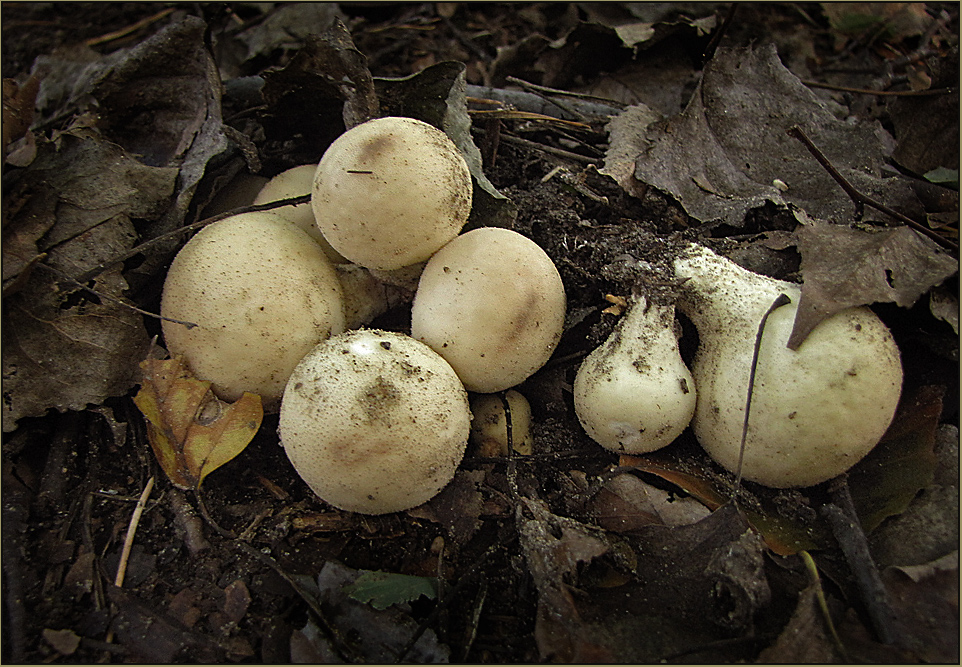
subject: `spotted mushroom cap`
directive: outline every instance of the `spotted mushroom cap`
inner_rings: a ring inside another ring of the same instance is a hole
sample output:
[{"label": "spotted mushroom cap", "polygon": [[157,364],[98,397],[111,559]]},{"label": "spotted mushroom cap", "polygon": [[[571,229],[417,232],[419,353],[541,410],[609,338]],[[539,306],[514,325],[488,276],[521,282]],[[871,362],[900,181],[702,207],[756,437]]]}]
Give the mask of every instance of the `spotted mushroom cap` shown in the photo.
[{"label": "spotted mushroom cap", "polygon": [[366,122],[349,130],[335,140],[323,155],[316,169],[312,193],[312,205],[317,226],[333,247],[347,259],[366,268],[392,270],[424,261],[460,232],[470,213],[472,198],[472,181],[466,162],[458,149],[445,133],[429,124],[412,118],[386,117]]},{"label": "spotted mushroom cap", "polygon": [[290,377],[281,407],[279,427],[281,441],[295,470],[321,499],[341,509],[368,514],[380,514],[405,510],[430,500],[452,479],[466,448],[471,418],[466,391],[450,366],[428,347],[403,334],[378,330],[355,330],[336,336],[314,348],[298,365]]},{"label": "spotted mushroom cap", "polygon": [[266,410],[276,410],[289,375],[303,355],[333,333],[343,332],[345,320],[342,288],[333,267],[319,246],[302,230],[268,212],[238,214],[207,226],[182,247],[168,270],[161,303],[162,316],[197,324],[194,328],[164,320],[162,324],[166,345],[172,355],[182,354],[197,377],[212,382],[212,389],[224,400],[236,400],[246,391],[262,395]]}]

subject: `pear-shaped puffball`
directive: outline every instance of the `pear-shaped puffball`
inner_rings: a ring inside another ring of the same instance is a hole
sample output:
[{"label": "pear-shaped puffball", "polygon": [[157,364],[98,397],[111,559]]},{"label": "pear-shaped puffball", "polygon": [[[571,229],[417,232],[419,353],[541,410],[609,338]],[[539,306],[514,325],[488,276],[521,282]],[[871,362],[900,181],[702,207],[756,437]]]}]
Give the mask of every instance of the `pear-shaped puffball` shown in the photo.
[{"label": "pear-shaped puffball", "polygon": [[692,370],[698,394],[692,426],[700,445],[720,464],[733,472],[738,468],[752,360],[759,326],[777,298],[784,293],[792,302],[774,309],[766,319],[759,347],[742,466],[743,478],[774,488],[803,487],[821,483],[845,472],[873,449],[888,428],[898,405],[903,377],[899,350],[890,331],[868,307],[847,308],[821,321],[796,351],[787,347],[801,295],[800,286],[753,273],[704,247],[692,244],[684,255],[675,260],[676,275],[681,280],[678,306],[696,325],[700,342]]},{"label": "pear-shaped puffball", "polygon": [[696,403],[695,382],[680,355],[674,328],[674,306],[651,303],[641,295],[631,307],[618,327],[607,340],[587,357],[579,369],[573,387],[574,403],[576,414],[589,436],[605,448],[618,453],[636,454],[647,453],[668,445],[678,437],[691,421]]},{"label": "pear-shaped puffball", "polygon": [[466,162],[458,149],[445,133],[429,124],[412,118],[386,117],[368,121],[349,130],[334,141],[321,158],[314,176],[312,203],[316,223],[327,241],[348,260],[367,268],[391,270],[422,262],[458,234],[467,220],[472,203],[472,181]]},{"label": "pear-shaped puffball", "polygon": [[449,362],[470,392],[491,393],[513,387],[526,379],[546,363],[560,340],[565,316],[566,301],[563,283],[553,262],[537,244],[517,232],[501,228],[480,228],[457,237],[434,255],[428,262],[421,276],[412,309],[412,336],[426,343]]},{"label": "pear-shaped puffball", "polygon": [[[309,164],[295,167],[282,172],[271,179],[261,188],[254,200],[253,204],[263,204],[311,194],[317,164]],[[313,210],[310,202],[295,206],[287,206],[271,210],[306,231],[322,248],[334,264],[339,264],[348,261],[330,245],[316,225]]]},{"label": "pear-shaped puffball", "polygon": [[345,319],[341,285],[330,261],[306,232],[266,212],[235,215],[205,227],[178,251],[166,277],[160,311],[164,317],[196,323],[194,328],[167,321],[162,323],[166,343],[171,355],[183,355],[197,377],[212,382],[213,391],[226,400],[236,400],[246,391],[261,395],[267,410],[276,409],[289,375],[303,355],[331,334],[343,332]]},{"label": "pear-shaped puffball", "polygon": [[451,367],[427,346],[402,334],[377,330],[357,330],[338,335],[317,346],[296,366],[286,388],[280,414],[279,430],[281,441],[295,470],[321,499],[341,509],[368,514],[380,514],[405,510],[430,500],[452,479],[466,449],[471,417],[466,392]]}]

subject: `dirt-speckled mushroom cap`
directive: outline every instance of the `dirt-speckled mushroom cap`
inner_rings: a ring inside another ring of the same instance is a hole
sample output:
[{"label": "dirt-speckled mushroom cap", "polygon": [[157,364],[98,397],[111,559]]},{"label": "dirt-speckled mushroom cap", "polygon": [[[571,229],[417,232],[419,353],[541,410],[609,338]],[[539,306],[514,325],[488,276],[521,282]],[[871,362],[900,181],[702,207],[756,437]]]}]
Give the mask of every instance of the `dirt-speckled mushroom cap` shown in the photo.
[{"label": "dirt-speckled mushroom cap", "polygon": [[412,309],[412,336],[424,342],[446,359],[456,371],[469,392],[492,393],[517,385],[543,366],[550,357],[561,337],[566,307],[565,287],[553,262],[537,244],[517,232],[501,228],[480,228],[461,235],[437,252],[428,262],[421,276]]},{"label": "dirt-speckled mushroom cap", "polygon": [[350,261],[372,269],[396,269],[427,260],[433,253],[458,234],[467,220],[472,203],[472,181],[466,162],[454,143],[441,131],[429,124],[412,118],[385,117],[366,122],[349,130],[335,140],[322,156],[315,173],[312,195],[312,205],[317,226],[333,247]]},{"label": "dirt-speckled mushroom cap", "polygon": [[174,259],[166,277],[161,306],[162,316],[198,324],[193,328],[167,321],[162,322],[165,341],[172,355],[182,354],[197,377],[212,382],[213,391],[226,400],[236,400],[246,391],[261,395],[266,409],[276,410],[288,377],[300,359],[319,342],[344,329],[345,320],[342,289],[332,264],[318,245],[304,231],[268,213],[249,213],[233,216],[207,226],[185,244]]},{"label": "dirt-speckled mushroom cap", "polygon": [[403,334],[378,330],[355,330],[335,336],[313,349],[297,366],[289,379],[281,407],[279,427],[280,439],[295,470],[321,499],[341,509],[368,514],[380,514],[405,510],[430,500],[451,480],[463,456],[469,433],[471,416],[466,392],[451,366],[427,346]]}]

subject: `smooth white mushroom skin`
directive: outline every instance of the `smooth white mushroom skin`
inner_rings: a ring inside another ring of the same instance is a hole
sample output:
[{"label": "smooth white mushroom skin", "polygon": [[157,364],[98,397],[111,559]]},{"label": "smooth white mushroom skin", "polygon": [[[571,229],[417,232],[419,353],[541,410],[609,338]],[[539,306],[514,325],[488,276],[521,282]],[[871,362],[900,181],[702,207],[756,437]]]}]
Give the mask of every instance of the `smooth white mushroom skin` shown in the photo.
[{"label": "smooth white mushroom skin", "polygon": [[[294,167],[280,173],[264,184],[253,201],[253,204],[263,204],[311,194],[315,171],[317,167],[316,163]],[[323,235],[316,224],[311,203],[292,205],[270,210],[301,228],[311,236],[322,248],[334,264],[340,264],[348,261],[333,248]]]},{"label": "smooth white mushroom skin", "polygon": [[429,501],[452,479],[466,449],[471,419],[467,395],[456,374],[444,360],[425,345],[399,333],[376,330],[355,330],[333,337],[308,353],[290,376],[281,407],[279,426],[280,440],[295,470],[321,499],[341,509],[368,514],[381,514],[405,510]]},{"label": "smooth white mushroom skin", "polygon": [[394,270],[424,261],[461,231],[471,210],[472,183],[467,164],[454,143],[439,129],[413,118],[385,117],[362,123],[339,136],[324,153],[315,172],[312,194],[312,205],[317,226],[332,246],[348,260],[371,269]]},{"label": "smooth white mushroom skin", "polygon": [[566,307],[564,287],[554,263],[536,243],[516,232],[501,228],[479,228],[459,236],[432,256],[422,273],[412,307],[412,336],[424,342],[446,359],[455,370],[468,390],[481,393],[492,393],[515,386],[541,368],[550,357],[561,337]]},{"label": "smooth white mushroom skin", "polygon": [[380,280],[368,270],[355,264],[336,264],[335,268],[343,288],[345,306],[346,330],[356,329],[369,324],[377,317],[396,306],[410,301],[413,297],[413,290],[406,290]]},{"label": "smooth white mushroom skin", "polygon": [[618,453],[633,454],[647,453],[668,445],[678,437],[691,421],[696,402],[696,385],[679,352],[674,327],[674,307],[649,303],[641,296],[629,309],[624,318],[605,342],[588,355],[578,370],[573,387],[575,410],[580,422],[590,437],[605,448]]},{"label": "smooth white mushroom skin", "polygon": [[212,382],[212,388],[223,400],[236,400],[246,391],[261,395],[266,410],[276,410],[289,375],[303,355],[331,334],[343,331],[345,322],[342,289],[332,265],[318,245],[302,230],[266,212],[240,214],[208,225],[183,246],[173,261],[166,277],[160,311],[164,317],[196,323],[194,328],[163,320],[164,338],[171,355],[182,354],[197,377]]},{"label": "smooth white mushroom skin", "polygon": [[701,246],[691,245],[686,254],[675,260],[676,276],[683,281],[678,306],[697,326],[700,344],[692,369],[697,391],[697,405],[692,425],[700,445],[720,464],[733,472],[737,468],[753,350],[759,323],[780,293],[789,296],[791,304],[777,308],[769,315],[760,346],[742,472],[744,478],[773,488],[806,487],[834,478],[862,459],[880,440],[893,418],[901,393],[902,371],[899,351],[889,330],[868,307],[848,308],[821,322],[795,352],[787,347],[800,295],[800,286],[755,274]]},{"label": "smooth white mushroom skin", "polygon": [[[473,415],[469,442],[477,448],[480,456],[491,457],[510,455],[508,439],[506,414],[501,394],[476,394],[470,398],[471,411]],[[533,436],[531,430],[531,409],[527,399],[520,393],[513,389],[505,392],[504,397],[508,404],[511,420],[511,448],[516,454],[531,455],[533,446]]]}]

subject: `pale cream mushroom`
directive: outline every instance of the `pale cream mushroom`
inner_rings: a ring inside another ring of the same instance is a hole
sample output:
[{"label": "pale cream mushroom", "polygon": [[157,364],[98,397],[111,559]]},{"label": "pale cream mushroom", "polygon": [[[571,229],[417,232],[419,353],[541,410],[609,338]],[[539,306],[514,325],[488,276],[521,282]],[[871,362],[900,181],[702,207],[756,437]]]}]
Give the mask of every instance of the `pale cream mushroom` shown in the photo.
[{"label": "pale cream mushroom", "polygon": [[405,510],[431,500],[452,478],[464,454],[471,422],[467,394],[451,367],[428,347],[403,334],[378,330],[357,330],[338,335],[317,346],[299,363],[288,381],[280,413],[279,431],[282,444],[296,471],[321,499],[341,509],[368,514],[380,514]]},{"label": "pale cream mushroom", "polygon": [[565,316],[566,301],[563,283],[553,262],[537,244],[519,233],[501,228],[480,228],[459,236],[436,253],[428,262],[421,276],[412,307],[412,336],[426,343],[450,363],[468,390],[483,393],[497,392],[521,383],[546,363],[560,340]]},{"label": "pale cream mushroom", "polygon": [[239,214],[207,226],[183,246],[172,263],[166,278],[161,304],[162,316],[197,324],[193,328],[164,320],[162,332],[171,355],[183,355],[197,377],[210,381],[215,392],[224,400],[236,400],[246,391],[261,395],[266,410],[276,409],[291,371],[302,357],[323,339],[344,330],[345,320],[342,289],[332,265],[318,245],[302,230],[266,212]]},{"label": "pale cream mushroom", "polygon": [[348,260],[371,269],[392,270],[423,262],[460,232],[471,210],[472,182],[466,162],[458,149],[445,133],[425,122],[406,117],[383,117],[358,125],[338,137],[324,153],[315,172],[312,193],[312,206],[317,226],[330,244]]}]

